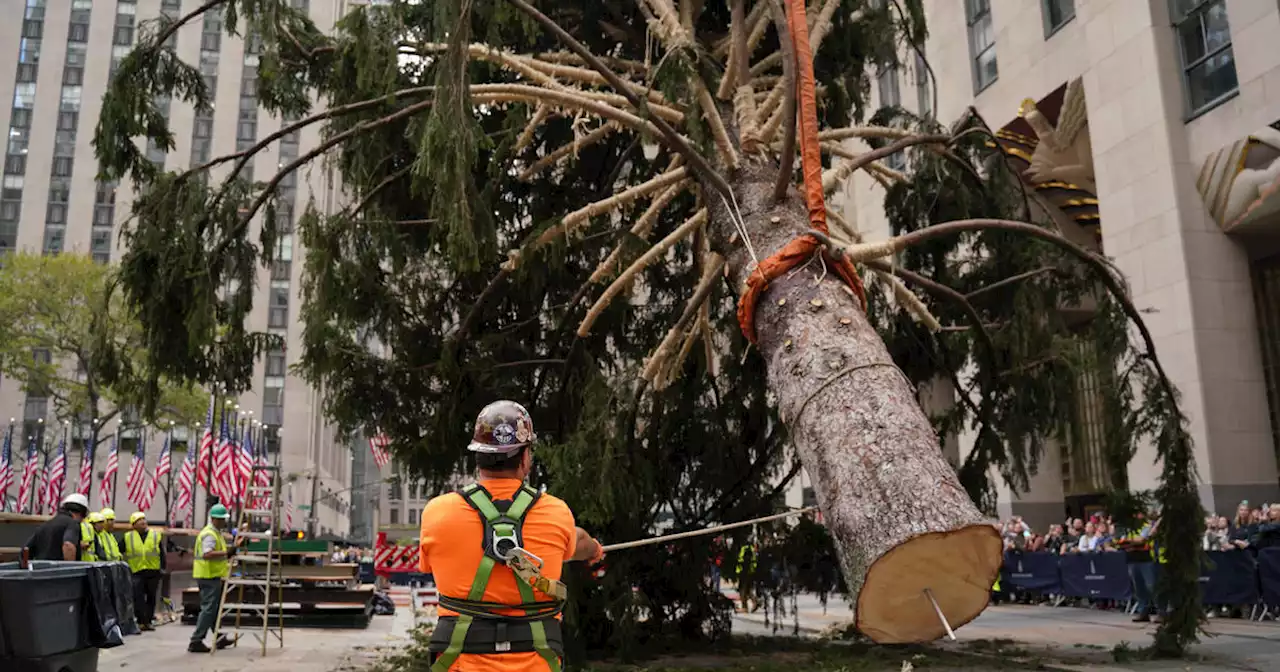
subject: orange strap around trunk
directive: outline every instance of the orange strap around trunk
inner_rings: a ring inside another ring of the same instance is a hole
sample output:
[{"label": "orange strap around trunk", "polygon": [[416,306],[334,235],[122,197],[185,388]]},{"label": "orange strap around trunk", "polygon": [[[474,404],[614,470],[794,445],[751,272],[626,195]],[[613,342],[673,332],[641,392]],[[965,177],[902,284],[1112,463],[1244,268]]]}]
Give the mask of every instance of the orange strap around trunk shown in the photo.
[{"label": "orange strap around trunk", "polygon": [[[816,104],[813,56],[809,40],[804,2],[800,0],[785,0],[787,20],[796,59],[796,92],[800,122],[799,141],[801,151],[804,193],[811,227],[823,233],[827,232]],[[771,281],[807,260],[819,247],[819,242],[812,236],[804,235],[793,240],[773,255],[760,262],[750,275],[739,301],[737,314],[741,329],[749,342],[756,343],[754,319],[756,303]],[[824,258],[855,293],[866,310],[865,290],[855,267],[847,258],[833,259],[824,252]]]}]

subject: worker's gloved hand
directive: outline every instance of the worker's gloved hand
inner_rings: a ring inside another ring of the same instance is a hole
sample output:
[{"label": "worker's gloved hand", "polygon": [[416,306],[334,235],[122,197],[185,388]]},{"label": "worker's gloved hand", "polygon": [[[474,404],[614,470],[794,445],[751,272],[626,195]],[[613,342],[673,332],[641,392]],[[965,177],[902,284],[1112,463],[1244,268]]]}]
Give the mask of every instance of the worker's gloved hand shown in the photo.
[{"label": "worker's gloved hand", "polygon": [[592,539],[596,546],[595,552],[586,564],[590,565],[596,565],[603,561],[605,554],[603,547],[598,540]]}]

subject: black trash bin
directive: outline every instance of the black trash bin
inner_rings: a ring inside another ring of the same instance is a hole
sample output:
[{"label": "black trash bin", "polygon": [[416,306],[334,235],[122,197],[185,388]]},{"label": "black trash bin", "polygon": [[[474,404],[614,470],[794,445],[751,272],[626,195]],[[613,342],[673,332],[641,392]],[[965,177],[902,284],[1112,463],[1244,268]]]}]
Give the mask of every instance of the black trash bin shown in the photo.
[{"label": "black trash bin", "polygon": [[[28,570],[19,569],[16,563],[0,563],[0,670],[7,672],[96,672],[99,650],[94,644],[102,644],[101,624],[95,622],[103,619],[93,598],[94,589],[90,582],[94,575],[104,583],[101,563],[32,561]],[[115,605],[111,605],[109,619],[114,620]]]},{"label": "black trash bin", "polygon": [[88,648],[86,596],[86,578],[88,563],[68,562],[33,562],[31,570],[0,568],[0,658],[39,658]]}]

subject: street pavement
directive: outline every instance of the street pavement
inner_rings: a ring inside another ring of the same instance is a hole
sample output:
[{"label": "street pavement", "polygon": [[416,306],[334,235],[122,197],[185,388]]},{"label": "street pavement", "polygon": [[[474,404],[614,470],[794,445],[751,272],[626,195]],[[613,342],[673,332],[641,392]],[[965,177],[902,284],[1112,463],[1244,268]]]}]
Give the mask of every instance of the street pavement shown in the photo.
[{"label": "street pavement", "polygon": [[[1150,645],[1155,625],[1134,623],[1123,613],[1071,607],[1007,605],[989,608],[974,621],[956,631],[959,646],[981,641],[1014,641],[1026,650],[1039,651],[1049,650],[1069,654],[1104,651],[1107,659],[1116,647],[1137,649]],[[1280,622],[1271,621],[1259,623],[1238,619],[1210,619],[1206,628],[1209,635],[1193,648],[1193,652],[1207,658],[1209,667],[1189,666],[1184,662],[1169,663],[1167,669],[1237,669],[1280,670]],[[842,598],[833,596],[825,609],[815,595],[800,595],[797,600],[798,619],[789,612],[780,619],[758,612],[735,615],[733,633],[790,636],[798,623],[800,636],[813,636],[831,627],[846,624],[853,620],[853,612]],[[1099,666],[1095,664],[1081,669],[1099,670],[1136,668]],[[1139,669],[1166,669],[1158,664],[1145,664]],[[727,597],[736,598],[732,591],[727,591]]]},{"label": "street pavement", "polygon": [[[246,632],[237,646],[211,654],[193,654],[186,651],[192,627],[178,623],[162,625],[154,631],[126,638],[126,645],[100,651],[98,672],[147,672],[154,670],[193,672],[237,672],[250,669],[254,672],[353,672],[365,669],[381,655],[404,647],[408,642],[408,633],[414,621],[409,609],[397,609],[395,616],[375,616],[367,629],[285,629],[284,647],[280,648],[274,636],[268,635],[267,655],[262,657],[260,641]],[[206,637],[206,645],[211,643],[212,637]]]}]

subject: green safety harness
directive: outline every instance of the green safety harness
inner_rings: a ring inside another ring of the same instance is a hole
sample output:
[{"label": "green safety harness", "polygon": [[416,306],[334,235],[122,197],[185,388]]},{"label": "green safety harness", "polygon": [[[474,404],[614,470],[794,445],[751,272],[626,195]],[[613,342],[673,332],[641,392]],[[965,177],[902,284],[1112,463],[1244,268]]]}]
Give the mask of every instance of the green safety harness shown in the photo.
[{"label": "green safety harness", "polygon": [[[466,599],[440,595],[439,605],[461,615],[441,617],[434,630],[429,648],[434,658],[430,672],[446,672],[461,654],[494,654],[536,652],[545,660],[553,672],[559,672],[564,649],[560,622],[555,618],[562,611],[567,594],[564,584],[541,576],[542,560],[523,549],[522,527],[524,519],[541,494],[524,484],[512,500],[494,500],[480,484],[471,484],[457,491],[480,516],[484,526],[482,545],[484,554]],[[483,601],[485,591],[494,569],[498,564],[515,573],[522,603],[514,605]],[[553,599],[547,601],[537,601],[534,594],[535,588]],[[523,615],[507,615],[500,611],[521,610]]]}]

